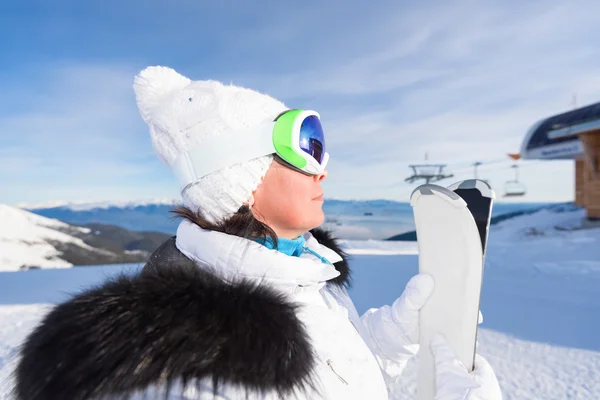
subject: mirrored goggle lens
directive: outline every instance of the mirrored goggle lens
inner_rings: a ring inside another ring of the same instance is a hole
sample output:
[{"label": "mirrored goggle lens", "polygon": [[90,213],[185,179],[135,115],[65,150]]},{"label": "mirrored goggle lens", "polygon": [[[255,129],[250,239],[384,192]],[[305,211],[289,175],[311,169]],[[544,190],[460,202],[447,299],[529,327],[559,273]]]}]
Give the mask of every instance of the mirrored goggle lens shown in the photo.
[{"label": "mirrored goggle lens", "polygon": [[320,164],[322,164],[324,156],[326,152],[324,136],[323,130],[319,118],[315,116],[309,116],[303,120],[300,130],[300,148],[305,152],[310,155]]}]

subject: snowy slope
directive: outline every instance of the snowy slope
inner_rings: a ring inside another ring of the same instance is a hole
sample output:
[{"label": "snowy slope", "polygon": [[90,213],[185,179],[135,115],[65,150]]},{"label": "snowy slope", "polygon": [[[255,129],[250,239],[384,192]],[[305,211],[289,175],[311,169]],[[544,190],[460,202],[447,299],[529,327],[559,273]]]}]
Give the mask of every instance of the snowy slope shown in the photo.
[{"label": "snowy slope", "polygon": [[78,230],[83,233],[88,233],[89,229],[69,225],[60,221],[42,217],[26,211],[6,205],[0,204],[0,271],[9,271],[18,270],[22,266],[37,266],[41,268],[58,268],[69,267],[73,265],[60,258],[61,254],[51,242],[69,243],[92,251],[94,250],[80,239],[66,233],[73,230]]},{"label": "snowy slope", "polygon": [[0,306],[0,400],[7,400],[12,398],[10,394],[12,387],[12,376],[17,359],[18,347],[23,339],[23,332],[27,332],[34,328],[36,325],[50,309],[51,305],[19,305],[15,306]]},{"label": "snowy slope", "polygon": [[[483,328],[479,330],[478,340],[479,344],[478,351],[492,366],[500,384],[504,400],[563,400],[567,399],[596,400],[600,398],[600,352],[551,345],[518,339],[512,336]],[[417,357],[409,363],[403,375],[405,379],[399,384],[397,394],[394,400],[416,399]]]},{"label": "snowy slope", "polygon": [[[480,330],[478,352],[488,359],[497,374],[506,400],[561,399],[600,399],[600,229],[580,229],[583,212],[578,209],[564,212],[544,211],[504,221],[493,227],[490,233],[481,304],[484,320]],[[10,384],[9,376],[19,344],[52,303],[62,300],[68,293],[99,282],[109,275],[123,271],[123,267],[106,266],[66,270],[62,269],[0,274],[0,400]],[[417,272],[418,257],[414,243],[392,243],[373,241],[344,241],[343,246],[350,253],[354,284],[350,292],[359,312],[365,312],[369,308],[391,303],[401,292],[408,279]],[[396,399],[414,399],[416,360],[408,366],[403,379],[398,382]],[[125,266],[125,271],[135,271],[139,266]]]},{"label": "snowy slope", "polygon": [[14,271],[30,268],[64,268],[73,265],[90,265],[133,262],[145,262],[151,253],[170,236],[159,232],[134,232],[116,226],[104,224],[88,224],[84,227],[70,225],[55,219],[48,218],[19,209],[0,204],[0,271]]}]

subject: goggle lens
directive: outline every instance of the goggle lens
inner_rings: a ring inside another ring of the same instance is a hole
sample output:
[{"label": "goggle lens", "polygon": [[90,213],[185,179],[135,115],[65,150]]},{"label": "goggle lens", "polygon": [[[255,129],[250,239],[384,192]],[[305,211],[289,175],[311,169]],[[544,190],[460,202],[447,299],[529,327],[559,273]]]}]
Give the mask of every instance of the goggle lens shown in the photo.
[{"label": "goggle lens", "polygon": [[300,141],[299,145],[302,150],[313,157],[319,164],[322,164],[324,156],[326,152],[324,136],[323,130],[319,118],[315,116],[307,116],[302,123],[300,130]]}]

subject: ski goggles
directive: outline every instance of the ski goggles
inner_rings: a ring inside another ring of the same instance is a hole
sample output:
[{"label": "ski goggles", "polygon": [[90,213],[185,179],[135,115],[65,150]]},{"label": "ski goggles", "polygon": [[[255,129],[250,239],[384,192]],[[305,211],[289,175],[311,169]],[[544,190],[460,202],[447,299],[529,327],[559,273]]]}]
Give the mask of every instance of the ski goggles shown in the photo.
[{"label": "ski goggles", "polygon": [[249,128],[222,135],[208,138],[197,146],[179,156],[172,166],[173,170],[179,181],[182,191],[203,177],[226,167],[267,155],[273,154],[287,166],[295,170],[308,175],[323,174],[329,160],[329,155],[326,151],[325,140],[319,114],[315,111],[309,110],[292,109],[284,112],[271,121],[266,121]]}]

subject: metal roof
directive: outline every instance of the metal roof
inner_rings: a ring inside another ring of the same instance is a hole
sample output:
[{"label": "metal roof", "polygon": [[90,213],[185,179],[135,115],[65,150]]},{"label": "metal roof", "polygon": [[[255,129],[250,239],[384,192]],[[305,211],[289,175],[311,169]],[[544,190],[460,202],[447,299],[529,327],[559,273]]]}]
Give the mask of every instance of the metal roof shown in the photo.
[{"label": "metal roof", "polygon": [[528,131],[523,141],[520,153],[523,159],[570,159],[575,158],[583,154],[583,147],[576,134],[598,130],[600,130],[600,102],[567,112],[555,115],[537,122]]}]

